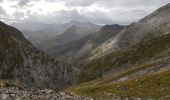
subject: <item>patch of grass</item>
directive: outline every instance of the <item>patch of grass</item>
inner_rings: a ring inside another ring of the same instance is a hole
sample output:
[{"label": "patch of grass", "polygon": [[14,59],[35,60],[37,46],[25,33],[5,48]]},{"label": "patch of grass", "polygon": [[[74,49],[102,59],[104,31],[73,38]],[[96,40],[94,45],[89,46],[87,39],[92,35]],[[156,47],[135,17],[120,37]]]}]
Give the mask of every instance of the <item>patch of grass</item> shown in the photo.
[{"label": "patch of grass", "polygon": [[137,97],[146,99],[150,98],[155,99],[162,99],[168,97],[166,96],[170,96],[170,71],[165,71],[167,72],[156,73],[158,74],[147,75],[143,77],[137,78],[130,80],[125,81],[116,83],[102,85],[98,85],[82,87],[75,88],[72,92],[80,95],[89,96],[94,97],[94,98],[99,96],[104,97],[114,96],[123,97]]},{"label": "patch of grass", "polygon": [[123,77],[125,77],[132,74],[133,73],[143,70],[147,69],[148,68],[156,66],[161,64],[165,64],[167,62],[160,61],[156,61],[158,62],[155,62],[147,64],[137,65],[139,66],[133,66],[124,71],[122,71],[112,75],[107,75],[103,78],[101,82],[99,80],[98,84],[106,84],[110,82],[118,80]]}]

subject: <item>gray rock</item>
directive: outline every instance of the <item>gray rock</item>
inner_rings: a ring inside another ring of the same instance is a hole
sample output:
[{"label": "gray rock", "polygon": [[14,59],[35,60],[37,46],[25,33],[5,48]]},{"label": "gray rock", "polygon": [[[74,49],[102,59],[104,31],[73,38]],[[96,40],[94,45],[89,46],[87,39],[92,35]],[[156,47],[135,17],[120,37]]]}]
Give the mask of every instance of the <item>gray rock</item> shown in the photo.
[{"label": "gray rock", "polygon": [[[0,91],[3,94],[0,94],[0,99],[5,100],[24,100],[22,99],[27,100],[38,100],[36,99],[41,100],[94,100],[90,98],[88,98],[80,97],[72,95],[67,94],[62,92],[59,93],[55,92],[54,91],[49,89],[49,90],[47,89],[43,90],[33,89],[28,89],[30,88],[18,90],[17,88],[13,88],[9,87],[10,88],[2,87],[1,86]],[[48,92],[51,91],[53,92]],[[47,92],[49,93],[46,93]]]}]

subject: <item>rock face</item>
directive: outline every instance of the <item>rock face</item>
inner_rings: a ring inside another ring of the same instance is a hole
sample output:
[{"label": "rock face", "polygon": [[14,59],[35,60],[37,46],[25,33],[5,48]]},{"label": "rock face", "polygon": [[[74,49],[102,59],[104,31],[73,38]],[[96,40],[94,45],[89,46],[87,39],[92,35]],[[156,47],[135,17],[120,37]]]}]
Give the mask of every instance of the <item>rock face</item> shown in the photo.
[{"label": "rock face", "polygon": [[69,64],[59,61],[42,52],[38,50],[29,42],[24,38],[21,32],[16,29],[1,22],[0,23],[0,79],[5,80],[7,80],[11,83],[17,85],[21,85],[35,87],[41,88],[44,87],[60,89],[64,87],[65,86],[72,84],[78,72],[78,70],[74,68]]}]

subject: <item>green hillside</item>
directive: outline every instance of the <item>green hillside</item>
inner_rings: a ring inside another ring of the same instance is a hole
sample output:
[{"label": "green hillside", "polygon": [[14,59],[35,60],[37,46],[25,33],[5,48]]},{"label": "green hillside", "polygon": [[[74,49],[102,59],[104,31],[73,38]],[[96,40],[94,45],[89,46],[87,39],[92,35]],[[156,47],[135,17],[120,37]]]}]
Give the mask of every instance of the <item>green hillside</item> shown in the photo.
[{"label": "green hillside", "polygon": [[101,77],[104,74],[111,71],[113,69],[114,69],[113,72],[121,70],[124,70],[130,67],[144,64],[148,62],[160,59],[165,57],[169,55],[169,52],[167,51],[170,47],[170,34],[168,34],[157,38],[155,38],[149,41],[143,42],[141,42],[135,45],[129,49],[127,50],[120,50],[109,53],[103,56],[93,60],[85,62],[82,66],[82,68],[84,71],[81,76],[79,80],[81,82],[87,81]]}]

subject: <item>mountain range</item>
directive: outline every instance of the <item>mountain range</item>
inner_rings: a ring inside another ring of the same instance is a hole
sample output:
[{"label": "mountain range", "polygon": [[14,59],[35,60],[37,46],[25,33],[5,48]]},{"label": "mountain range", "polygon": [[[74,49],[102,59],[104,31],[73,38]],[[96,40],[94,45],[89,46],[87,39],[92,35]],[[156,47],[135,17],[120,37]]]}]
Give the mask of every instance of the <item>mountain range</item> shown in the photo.
[{"label": "mountain range", "polygon": [[170,100],[170,34],[170,4],[167,4],[137,22],[125,26],[116,24],[112,25],[106,25],[101,28],[98,24],[95,28],[89,25],[90,23],[85,23],[83,24],[76,21],[70,23],[76,23],[76,25],[71,25],[67,23],[68,27],[63,33],[58,35],[51,39],[46,40],[40,44],[40,49],[44,50],[44,53],[35,47],[23,36],[21,32],[16,29],[1,22],[0,27],[0,78],[10,83],[23,86],[44,88],[44,87],[56,89],[64,89],[63,91],[74,94],[84,96],[89,96],[98,100],[125,100],[128,98],[134,100],[149,100]]},{"label": "mountain range", "polygon": [[96,51],[97,47],[98,47],[107,40],[111,37],[113,36],[113,37],[117,35],[117,33],[121,31],[125,26],[117,25],[107,25],[102,27],[100,31],[94,34],[90,34],[87,36],[83,37],[78,40],[71,42],[68,43],[63,45],[54,46],[46,50],[49,54],[53,56],[70,62],[71,63],[77,62],[78,61],[82,61],[79,59],[83,59],[82,60],[93,55],[92,53]]},{"label": "mountain range", "polygon": [[[55,24],[37,23],[33,22],[17,23],[12,23],[11,25],[16,28],[20,29],[26,38],[30,41],[36,46],[39,47],[43,47],[41,48],[45,49],[54,45],[64,44],[68,42],[71,42],[72,40],[76,40],[83,36],[88,35],[94,33],[96,33],[99,29],[100,31],[101,26],[93,24],[94,23],[88,22],[84,22],[74,21],[74,20],[67,23],[59,24]],[[66,35],[70,35],[72,37],[67,36],[66,38]],[[44,47],[46,48],[43,48]]]}]

